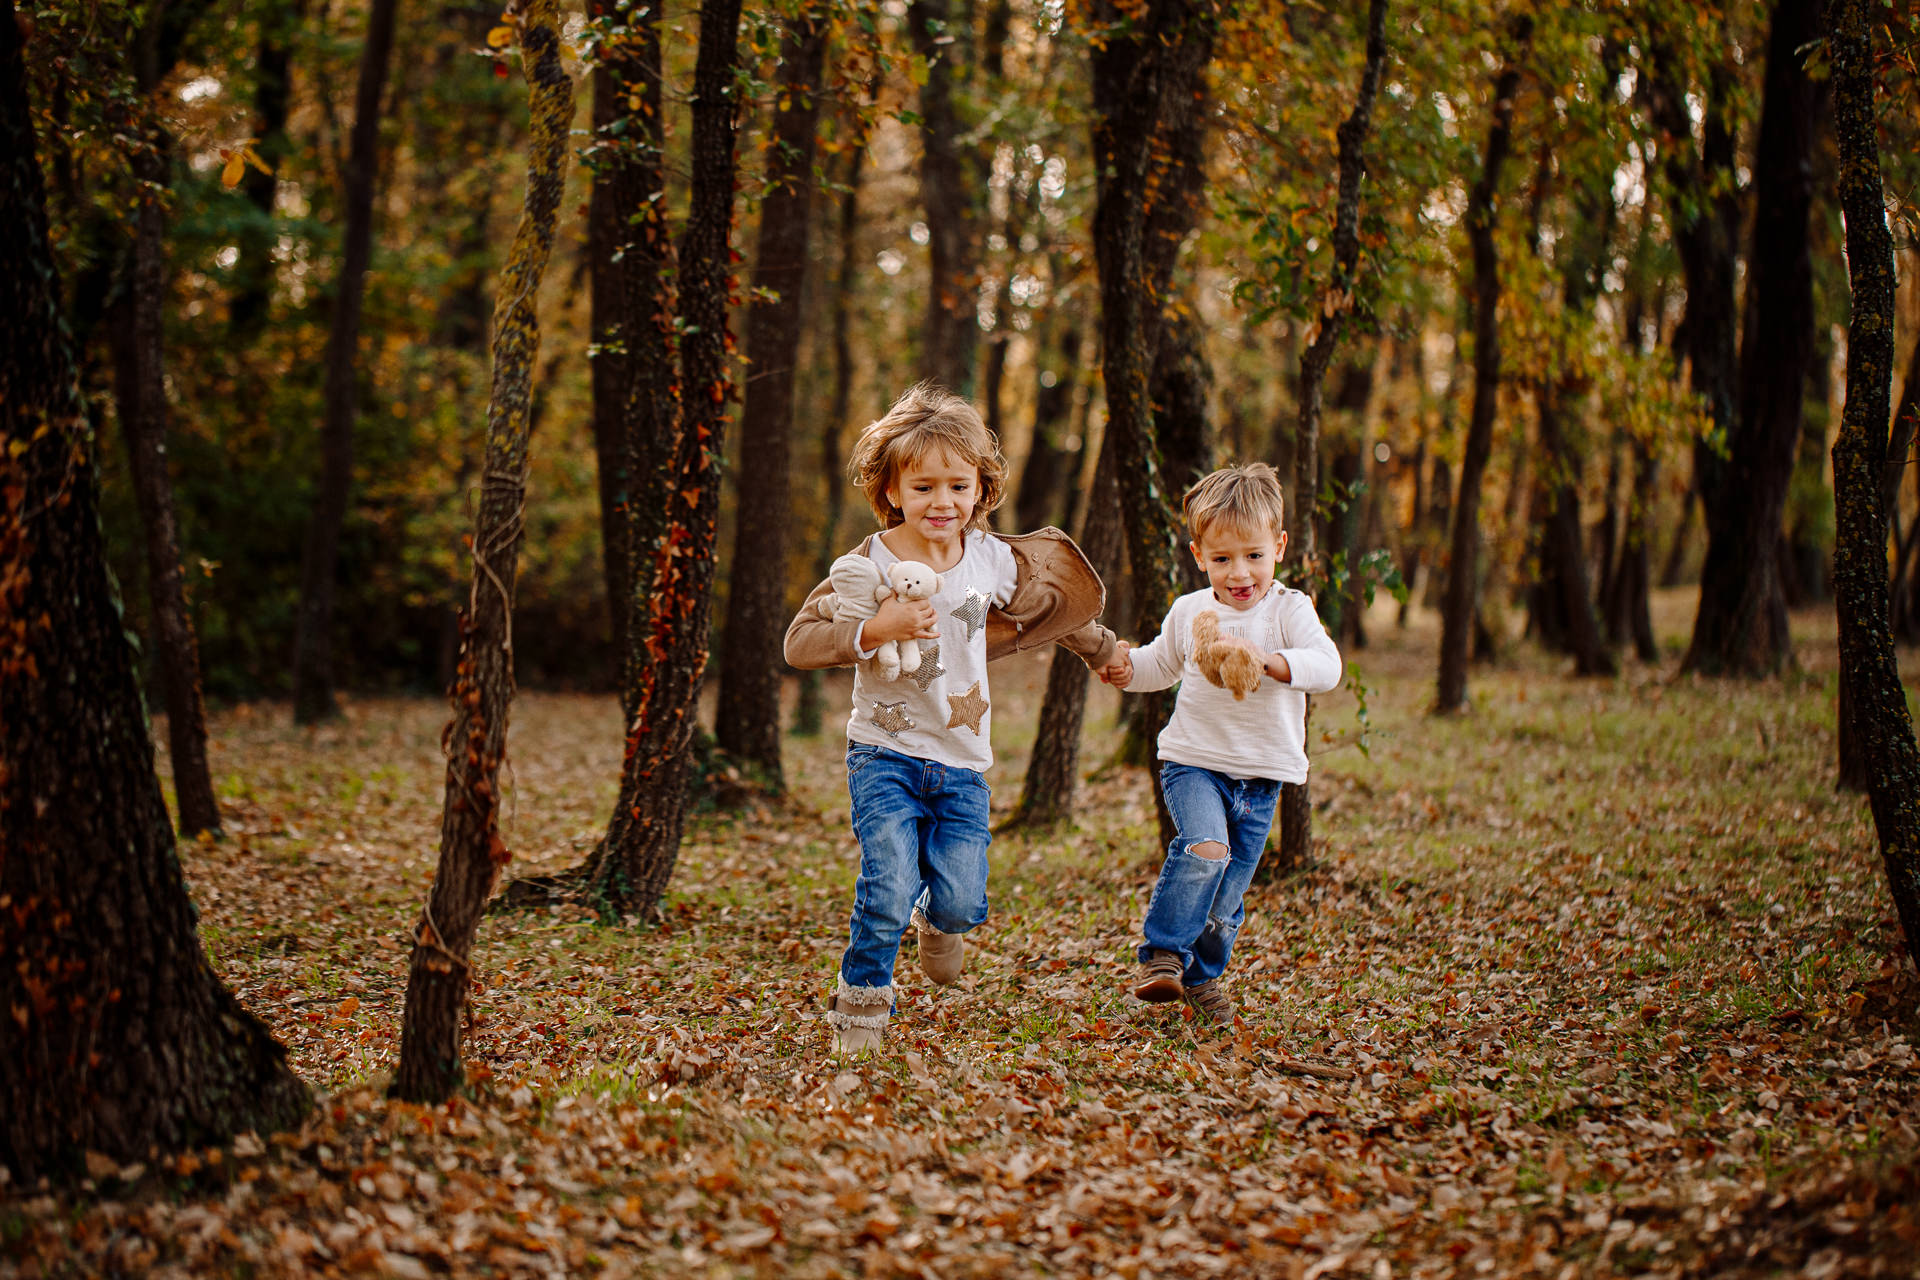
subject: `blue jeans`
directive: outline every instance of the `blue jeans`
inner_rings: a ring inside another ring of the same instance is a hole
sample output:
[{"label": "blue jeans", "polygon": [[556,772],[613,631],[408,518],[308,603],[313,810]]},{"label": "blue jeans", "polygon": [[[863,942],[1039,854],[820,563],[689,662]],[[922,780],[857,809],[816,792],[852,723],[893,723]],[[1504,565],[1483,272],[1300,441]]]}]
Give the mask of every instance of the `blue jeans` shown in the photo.
[{"label": "blue jeans", "polygon": [[[1219,977],[1226,967],[1234,941],[1244,920],[1243,897],[1258,867],[1282,785],[1271,779],[1235,779],[1211,770],[1163,761],[1161,771],[1163,793],[1178,833],[1172,842],[1146,914],[1139,957],[1144,963],[1154,950],[1170,951],[1182,959],[1184,984],[1190,987]],[[1192,852],[1193,846],[1210,841],[1227,846],[1228,856],[1209,859]]]},{"label": "blue jeans", "polygon": [[848,747],[847,764],[853,827],[862,852],[848,942],[839,972],[848,988],[891,991],[896,954],[914,906],[919,906],[932,927],[944,933],[967,933],[988,917],[989,787],[980,773],[857,742]]}]

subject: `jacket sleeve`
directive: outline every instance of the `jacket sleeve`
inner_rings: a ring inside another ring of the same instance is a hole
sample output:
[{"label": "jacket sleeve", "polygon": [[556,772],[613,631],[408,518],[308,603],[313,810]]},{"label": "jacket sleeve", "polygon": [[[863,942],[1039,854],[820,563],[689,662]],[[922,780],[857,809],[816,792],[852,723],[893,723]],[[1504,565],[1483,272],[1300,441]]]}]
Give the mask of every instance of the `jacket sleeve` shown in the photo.
[{"label": "jacket sleeve", "polygon": [[1311,598],[1302,593],[1290,592],[1280,619],[1280,648],[1276,651],[1287,660],[1292,675],[1287,687],[1309,694],[1325,693],[1338,688],[1343,674],[1343,661],[1334,642],[1316,613]]},{"label": "jacket sleeve", "polygon": [[1091,669],[1103,667],[1111,658],[1117,646],[1117,639],[1112,631],[1097,621],[1088,622],[1074,631],[1060,638],[1057,643],[1077,656]]},{"label": "jacket sleeve", "polygon": [[784,657],[790,667],[801,670],[855,665],[859,659],[858,640],[864,617],[854,617],[838,621],[822,608],[823,598],[833,593],[831,581],[822,581],[810,594],[790,624],[784,639]]},{"label": "jacket sleeve", "polygon": [[1177,620],[1181,615],[1177,607],[1168,612],[1155,639],[1147,645],[1130,651],[1129,656],[1133,664],[1134,673],[1126,692],[1150,692],[1170,687],[1180,680],[1186,655],[1185,637],[1179,634],[1182,628]]}]

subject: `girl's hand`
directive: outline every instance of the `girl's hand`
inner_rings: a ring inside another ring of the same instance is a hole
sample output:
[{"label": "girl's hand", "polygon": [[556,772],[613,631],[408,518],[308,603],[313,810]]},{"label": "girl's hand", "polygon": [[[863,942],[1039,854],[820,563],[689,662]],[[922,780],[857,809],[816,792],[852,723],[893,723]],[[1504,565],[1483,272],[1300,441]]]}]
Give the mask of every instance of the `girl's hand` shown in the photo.
[{"label": "girl's hand", "polygon": [[859,648],[863,651],[875,650],[881,643],[911,639],[938,639],[936,610],[930,600],[906,601],[893,597],[882,603],[875,616],[864,623],[859,640]]},{"label": "girl's hand", "polygon": [[1120,689],[1126,688],[1133,678],[1133,664],[1127,653],[1128,646],[1125,641],[1120,641],[1108,663],[1099,670],[1098,675],[1102,681]]}]

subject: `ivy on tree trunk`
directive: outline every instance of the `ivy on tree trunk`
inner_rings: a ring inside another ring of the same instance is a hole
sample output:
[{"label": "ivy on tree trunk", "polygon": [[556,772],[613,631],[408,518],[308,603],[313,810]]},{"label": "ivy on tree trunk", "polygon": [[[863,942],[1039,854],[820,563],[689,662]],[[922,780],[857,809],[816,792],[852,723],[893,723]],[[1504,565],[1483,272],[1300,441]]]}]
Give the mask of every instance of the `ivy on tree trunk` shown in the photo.
[{"label": "ivy on tree trunk", "polygon": [[535,300],[551,251],[566,168],[568,131],[572,114],[572,85],[562,64],[556,0],[533,0],[520,14],[520,49],[532,99],[525,210],[502,272],[493,321],[493,372],[482,488],[472,541],[473,566],[459,662],[450,696],[454,712],[446,734],[447,766],[438,869],[414,936],[400,1052],[392,1093],[414,1102],[444,1102],[462,1082],[461,1024],[470,985],[469,956],[479,920],[509,853],[499,831],[499,788],[513,688],[512,612],[524,523],[534,367],[540,338]]}]

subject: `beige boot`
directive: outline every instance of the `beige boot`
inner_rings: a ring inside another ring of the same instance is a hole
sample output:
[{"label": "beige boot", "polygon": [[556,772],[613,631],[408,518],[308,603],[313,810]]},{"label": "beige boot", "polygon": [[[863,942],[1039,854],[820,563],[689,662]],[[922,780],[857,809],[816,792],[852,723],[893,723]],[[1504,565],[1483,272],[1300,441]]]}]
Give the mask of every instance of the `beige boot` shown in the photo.
[{"label": "beige boot", "polygon": [[911,920],[917,931],[919,952],[919,964],[928,980],[937,985],[946,985],[956,982],[962,974],[965,957],[964,935],[943,933],[933,928],[921,911],[915,907]]},{"label": "beige boot", "polygon": [[838,982],[835,994],[830,1003],[827,1019],[833,1029],[832,1053],[859,1057],[876,1052],[881,1048],[894,994],[892,985],[881,988],[852,988],[842,980]]}]

